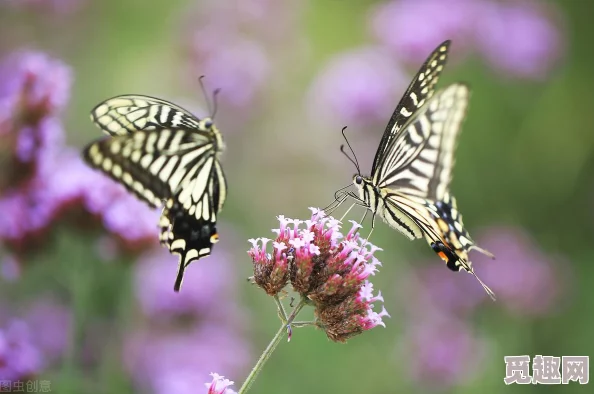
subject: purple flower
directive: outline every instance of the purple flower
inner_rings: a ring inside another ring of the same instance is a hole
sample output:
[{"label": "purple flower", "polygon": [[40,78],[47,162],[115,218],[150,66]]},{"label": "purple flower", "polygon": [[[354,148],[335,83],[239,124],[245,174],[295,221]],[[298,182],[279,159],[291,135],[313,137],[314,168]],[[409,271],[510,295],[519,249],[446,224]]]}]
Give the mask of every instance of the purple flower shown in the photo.
[{"label": "purple flower", "polygon": [[[19,121],[28,124],[34,124],[38,119],[55,114],[65,106],[68,100],[72,79],[72,73],[70,68],[60,61],[51,58],[45,53],[24,51],[15,53],[7,58],[0,67],[0,107],[4,110],[0,114],[12,116],[19,115],[10,122],[19,126]],[[6,124],[10,119],[0,118],[0,125]],[[7,132],[4,127],[0,127],[0,134]]]},{"label": "purple flower", "polygon": [[102,173],[88,167],[83,161],[77,151],[69,148],[63,148],[61,154],[48,160],[41,169],[40,184],[36,191],[46,201],[48,206],[59,208],[70,202],[80,201],[89,212],[100,216],[106,229],[110,232],[129,242],[135,242],[149,240],[158,241],[158,222],[160,211],[152,208],[146,203],[140,200],[129,192],[123,186]]},{"label": "purple flower", "polygon": [[225,30],[225,26],[214,26],[212,22],[198,29],[194,34],[194,40],[192,48],[193,68],[198,75],[205,75],[205,86],[220,89],[220,99],[233,106],[240,108],[250,104],[263,85],[267,77],[269,68],[269,60],[265,49],[256,41],[243,37],[233,29]]},{"label": "purple flower", "polygon": [[307,98],[311,119],[335,122],[337,127],[344,124],[365,125],[371,122],[387,122],[390,113],[396,105],[398,95],[402,93],[409,77],[401,71],[397,64],[393,62],[389,55],[382,49],[370,47],[340,54],[331,59],[322,71],[317,76],[311,86]]},{"label": "purple flower", "polygon": [[563,260],[551,254],[544,254],[527,234],[521,230],[516,228],[494,227],[483,233],[477,238],[481,246],[494,252],[497,260],[493,260],[478,254],[474,260],[475,265],[480,267],[480,275],[483,280],[491,285],[498,298],[498,302],[502,302],[509,310],[522,316],[531,315],[540,315],[549,312],[558,300],[561,290],[561,284],[558,278],[559,274],[554,270],[555,260]]},{"label": "purple flower", "polygon": [[41,165],[51,157],[57,155],[57,151],[64,146],[65,136],[61,123],[56,117],[46,117],[39,120],[37,124],[30,126],[24,125],[18,133],[16,149],[16,156],[22,162],[37,162]]},{"label": "purple flower", "polygon": [[249,357],[249,352],[245,343],[237,333],[225,326],[210,324],[184,329],[154,329],[150,331],[143,331],[135,330],[134,335],[127,340],[124,349],[124,361],[134,380],[139,386],[149,388],[155,393],[195,393],[197,387],[201,386],[211,370],[224,370],[238,373],[246,363]]},{"label": "purple flower", "polygon": [[426,58],[439,44],[447,39],[451,39],[456,43],[452,50],[460,51],[466,48],[472,42],[474,25],[478,8],[482,1],[472,0],[395,0],[378,5],[371,13],[371,27],[378,40],[389,48],[400,59],[413,64],[421,64]]},{"label": "purple flower", "polygon": [[3,195],[0,199],[0,209],[4,214],[0,216],[0,238],[9,241],[17,243],[27,236],[42,230],[52,219],[53,207],[44,204],[44,201],[38,199],[33,196],[21,191],[13,191]]},{"label": "purple flower", "polygon": [[0,329],[0,380],[16,380],[23,379],[34,376],[41,372],[44,363],[40,350],[33,344],[32,337],[29,326],[25,322],[18,320],[11,320],[6,327]]},{"label": "purple flower", "polygon": [[415,382],[424,386],[446,388],[466,383],[479,373],[488,348],[485,340],[475,336],[468,324],[445,315],[426,315],[423,319],[408,321],[405,333],[400,340],[401,358],[406,360],[409,370],[410,378]]},{"label": "purple flower", "polygon": [[[195,263],[186,272],[184,280],[184,291],[175,294],[172,289],[179,262],[178,256],[169,254],[165,248],[158,248],[141,257],[134,267],[134,284],[136,296],[145,315],[159,320],[165,317],[187,316],[202,317],[229,313],[229,310],[222,311],[221,306],[233,290],[234,286],[232,267],[228,264],[233,260],[223,248],[215,247],[212,255]],[[223,232],[222,238],[227,242],[229,241]]]},{"label": "purple flower", "polygon": [[[464,315],[472,312],[487,299],[486,294],[475,278],[470,275],[454,273],[446,269],[440,261],[434,259],[423,264],[423,268],[413,270],[409,275],[404,277],[403,282],[415,285],[403,290],[409,294],[414,293],[415,302],[408,312],[416,314],[418,310],[422,313],[428,308],[435,308],[455,314]],[[483,266],[473,264],[478,276],[483,280]],[[485,264],[497,263],[490,261]]]},{"label": "purple flower", "polygon": [[214,379],[209,383],[205,383],[205,385],[208,389],[208,394],[236,394],[236,392],[228,387],[235,383],[216,373],[211,373],[210,375]]},{"label": "purple flower", "polygon": [[56,117],[57,112],[63,108],[67,100],[71,83],[71,70],[60,61],[51,59],[43,53],[31,52],[18,52],[7,58],[0,66],[0,136],[5,149],[11,154],[2,161],[9,167],[5,169],[5,179],[0,180],[0,188],[5,189],[28,181],[43,162],[53,155],[63,146],[64,134],[61,124]]},{"label": "purple flower", "polygon": [[68,346],[71,337],[72,315],[70,310],[50,297],[45,297],[39,299],[29,307],[23,318],[27,323],[29,327],[36,328],[32,341],[48,360],[56,359],[62,356]]},{"label": "purple flower", "polygon": [[541,2],[527,1],[504,3],[489,3],[485,7],[477,25],[477,32],[478,48],[494,68],[518,77],[539,79],[544,78],[562,52],[562,40],[560,31],[553,22],[553,17],[557,14],[550,4],[546,8]]},{"label": "purple flower", "polygon": [[116,200],[110,202],[103,212],[103,222],[106,229],[111,232],[117,234],[125,240],[130,241],[138,241],[154,239],[156,241],[158,238],[158,228],[157,226],[160,214],[159,210],[150,208],[147,204],[139,200],[133,195],[127,193]]},{"label": "purple flower", "polygon": [[323,329],[331,340],[342,343],[354,336],[379,325],[385,326],[381,318],[389,316],[383,307],[380,313],[373,311],[375,301],[383,303],[382,295],[373,296],[373,286],[367,279],[377,271],[377,266],[382,264],[374,257],[374,252],[380,249],[364,239],[359,237],[358,230],[361,226],[354,221],[349,232],[344,236],[340,231],[340,222],[317,208],[310,208],[313,212],[311,218],[304,221],[279,216],[280,227],[272,231],[278,235],[272,243],[273,253],[267,253],[267,246],[271,240],[266,238],[251,239],[252,247],[248,252],[253,262],[255,283],[271,296],[277,295],[289,281],[295,291],[313,303],[318,326]]},{"label": "purple flower", "polygon": [[3,257],[0,263],[0,277],[6,281],[9,282],[15,281],[19,279],[21,275],[21,268],[19,260],[15,256],[11,255],[8,255]]}]

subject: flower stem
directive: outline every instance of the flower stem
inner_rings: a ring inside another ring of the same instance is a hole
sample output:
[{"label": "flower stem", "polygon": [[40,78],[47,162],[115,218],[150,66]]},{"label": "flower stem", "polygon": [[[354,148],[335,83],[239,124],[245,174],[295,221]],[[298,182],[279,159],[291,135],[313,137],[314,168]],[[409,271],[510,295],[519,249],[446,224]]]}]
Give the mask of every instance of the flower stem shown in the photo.
[{"label": "flower stem", "polygon": [[284,336],[288,327],[293,321],[302,308],[306,305],[306,301],[302,298],[298,305],[293,310],[287,320],[282,322],[282,324],[271,341],[266,348],[239,390],[238,394],[245,394],[249,389],[268,360]]}]

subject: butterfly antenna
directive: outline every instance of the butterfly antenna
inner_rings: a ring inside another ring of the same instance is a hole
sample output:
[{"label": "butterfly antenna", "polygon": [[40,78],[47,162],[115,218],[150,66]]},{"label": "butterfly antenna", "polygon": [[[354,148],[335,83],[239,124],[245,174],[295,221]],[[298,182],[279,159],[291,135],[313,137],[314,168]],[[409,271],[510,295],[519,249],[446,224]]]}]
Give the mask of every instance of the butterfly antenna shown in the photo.
[{"label": "butterfly antenna", "polygon": [[206,77],[202,74],[199,78],[200,87],[205,99],[207,107],[208,113],[211,114],[213,113],[213,105],[209,99],[203,80]]},{"label": "butterfly antenna", "polygon": [[211,119],[215,120],[214,119],[218,109],[218,102],[217,98],[221,90],[222,89],[218,88],[213,91],[213,109],[211,117]]},{"label": "butterfly antenna", "polygon": [[360,169],[360,168],[356,155],[347,138],[345,134],[345,130],[347,129],[347,126],[346,126],[342,128],[341,132],[344,139],[352,154],[352,158],[346,151],[345,153],[344,144],[340,147],[341,152],[354,164],[356,168],[359,175],[361,174]]}]

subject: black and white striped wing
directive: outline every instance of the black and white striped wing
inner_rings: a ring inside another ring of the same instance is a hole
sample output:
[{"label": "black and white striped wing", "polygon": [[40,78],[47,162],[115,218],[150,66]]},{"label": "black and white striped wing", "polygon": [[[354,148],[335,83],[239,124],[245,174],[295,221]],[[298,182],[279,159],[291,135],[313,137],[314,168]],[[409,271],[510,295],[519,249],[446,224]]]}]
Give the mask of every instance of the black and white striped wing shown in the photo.
[{"label": "black and white striped wing", "polygon": [[182,108],[166,101],[152,97],[135,95],[126,95],[109,99],[95,107],[91,113],[91,120],[104,132],[110,136],[92,143],[85,148],[83,155],[88,164],[102,171],[152,206],[161,206],[161,202],[173,196],[180,186],[182,180],[188,173],[187,169],[193,165],[199,165],[206,157],[218,154],[221,137],[215,127],[204,127],[213,123],[206,119],[200,120]]},{"label": "black and white striped wing", "polygon": [[385,160],[385,158],[390,152],[390,146],[391,142],[414,116],[421,107],[433,96],[437,82],[446,63],[449,47],[451,42],[448,40],[439,45],[430,55],[418,71],[395,109],[385,130],[381,140],[373,162],[371,174],[375,173]]},{"label": "black and white striped wing", "polygon": [[222,145],[222,140],[219,132],[209,119],[198,119],[182,108],[166,101],[146,96],[127,95],[113,98],[102,103],[93,109],[91,118],[109,137],[93,142],[85,148],[83,155],[88,164],[104,172],[153,207],[165,206],[160,221],[162,243],[168,246],[171,253],[180,254],[180,269],[175,288],[179,290],[185,267],[193,260],[210,255],[212,244],[217,241],[216,223],[218,212],[222,209],[226,196],[226,180],[218,158]]},{"label": "black and white striped wing", "polygon": [[392,189],[404,194],[440,201],[448,190],[452,175],[457,138],[460,131],[468,103],[470,93],[468,88],[465,84],[455,83],[437,92],[415,116],[403,131],[389,143],[389,150],[381,164],[372,175],[373,182],[379,187]]},{"label": "black and white striped wing", "polygon": [[153,130],[167,128],[182,128],[192,130],[198,130],[202,128],[201,121],[188,111],[170,102],[153,97],[141,95],[122,95],[104,101],[91,110],[91,120],[103,131],[110,136],[125,135],[141,130]]},{"label": "black and white striped wing", "polygon": [[219,240],[216,224],[219,212],[222,208],[226,197],[226,180],[221,165],[215,156],[211,156],[197,168],[198,173],[194,176],[189,175],[183,182],[180,188],[180,192],[166,202],[159,224],[161,230],[160,241],[169,248],[170,252],[180,256],[180,264],[174,290],[179,291],[182,282],[185,269],[192,261],[210,255],[213,244]]}]

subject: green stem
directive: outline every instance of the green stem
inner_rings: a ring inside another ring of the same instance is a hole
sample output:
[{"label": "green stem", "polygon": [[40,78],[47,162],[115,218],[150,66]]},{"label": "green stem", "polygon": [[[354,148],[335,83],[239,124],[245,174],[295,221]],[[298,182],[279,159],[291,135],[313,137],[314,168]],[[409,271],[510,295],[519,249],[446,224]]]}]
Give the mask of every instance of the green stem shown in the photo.
[{"label": "green stem", "polygon": [[277,294],[273,297],[275,301],[275,302],[277,305],[279,317],[282,320],[280,321],[286,322],[288,318],[284,307]]},{"label": "green stem", "polygon": [[272,340],[262,354],[243,384],[238,393],[239,394],[245,394],[249,389],[268,360],[284,336],[288,327],[293,321],[302,308],[306,305],[306,301],[302,299],[294,309],[289,317],[283,323],[276,333]]}]

